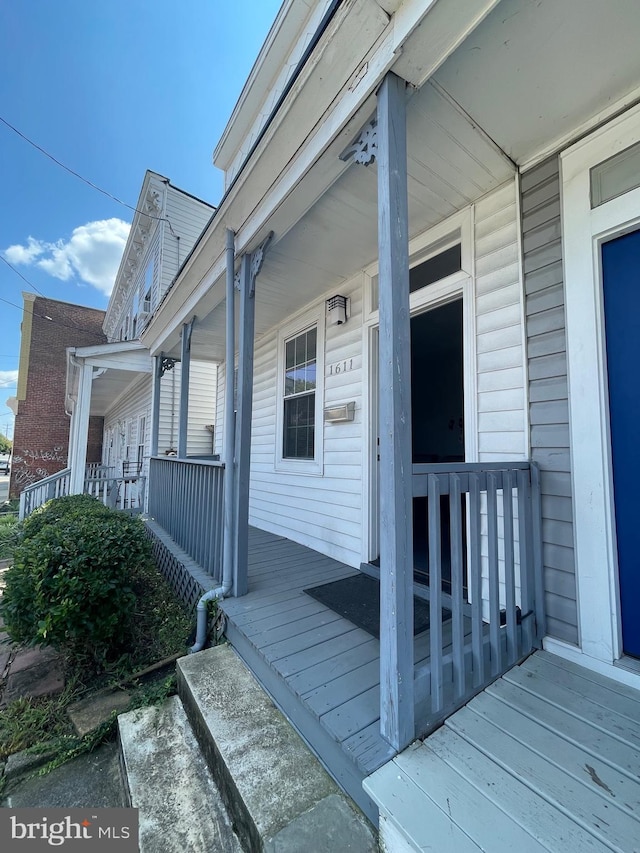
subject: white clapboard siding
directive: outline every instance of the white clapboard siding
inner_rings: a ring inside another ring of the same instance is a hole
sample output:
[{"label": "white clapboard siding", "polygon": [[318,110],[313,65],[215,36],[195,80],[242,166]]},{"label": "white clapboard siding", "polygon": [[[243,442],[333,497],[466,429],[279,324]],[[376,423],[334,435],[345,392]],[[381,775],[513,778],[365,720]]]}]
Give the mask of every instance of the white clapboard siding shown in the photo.
[{"label": "white clapboard siding", "polygon": [[[116,466],[118,476],[121,472],[121,463],[128,458],[132,460],[137,459],[137,448],[140,443],[145,444],[144,462],[142,472],[145,476],[148,472],[148,459],[150,442],[152,381],[149,374],[136,379],[119,397],[110,410],[104,416],[104,433],[106,445],[103,450],[103,463]],[[139,436],[138,427],[143,416],[145,420],[145,436]],[[109,446],[113,440],[113,447]]]},{"label": "white clapboard siding", "polygon": [[217,365],[210,362],[192,360],[190,368],[189,389],[189,409],[187,439],[187,455],[207,455],[213,452],[213,439],[210,427],[215,429],[216,417],[216,387]]},{"label": "white clapboard siding", "polygon": [[176,275],[180,266],[184,261],[207,224],[213,212],[213,208],[206,203],[168,184],[165,206],[165,216],[168,222],[162,222],[162,266],[159,284],[159,299],[164,294]]},{"label": "white clapboard siding", "polygon": [[[362,285],[359,277],[348,286],[340,285],[340,292],[351,299],[351,315],[346,325],[325,327],[325,365],[318,365],[318,371],[324,370],[324,407],[354,401],[356,419],[350,423],[331,424],[322,422],[318,425],[323,442],[323,474],[293,473],[276,470],[276,442],[282,439],[276,435],[277,330],[256,341],[252,431],[250,523],[299,542],[354,566],[360,564],[362,535],[362,456],[363,434],[362,389]],[[345,361],[350,369],[343,370]]]},{"label": "white clapboard siding", "polygon": [[[187,455],[208,455],[212,453],[212,435],[206,426],[216,424],[216,387],[217,367],[214,363],[192,360],[190,370],[189,404],[187,438]],[[178,361],[172,370],[166,372],[162,379],[158,442],[158,454],[162,455],[169,451],[177,451],[180,410],[181,365]]]},{"label": "white clapboard siding", "polygon": [[526,304],[531,434],[531,456],[541,467],[543,547],[546,622],[548,635],[573,643],[578,643],[575,572],[573,537],[568,399],[560,209],[560,188],[558,158],[554,156],[523,175],[521,185],[524,268]]},{"label": "white clapboard siding", "polygon": [[518,239],[517,191],[515,182],[511,182],[478,201],[475,207],[476,330],[477,338],[477,363],[478,461],[522,460],[527,458],[527,453],[524,337],[523,332],[524,315],[520,269],[520,250]]},{"label": "white clapboard siding", "polygon": [[[477,459],[482,462],[506,462],[526,459],[528,447],[526,408],[524,330],[524,312],[522,291],[517,196],[516,182],[512,181],[478,201],[475,206],[475,283],[477,390]],[[483,496],[481,527],[483,609],[488,617],[488,522],[486,512],[486,500]],[[504,562],[504,534],[501,490],[498,494],[498,545],[500,604],[505,605]],[[516,603],[520,602],[518,545],[517,504],[513,503],[516,580]]]}]

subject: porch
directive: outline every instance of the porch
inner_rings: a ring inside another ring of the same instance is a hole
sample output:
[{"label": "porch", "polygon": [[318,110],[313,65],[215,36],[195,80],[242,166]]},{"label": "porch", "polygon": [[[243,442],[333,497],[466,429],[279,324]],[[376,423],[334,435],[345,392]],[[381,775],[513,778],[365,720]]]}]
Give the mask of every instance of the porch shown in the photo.
[{"label": "porch", "polygon": [[422,743],[415,743],[367,780],[364,786],[379,806],[381,841],[396,851],[447,849],[468,853],[475,851],[559,851],[637,851],[640,834],[640,722],[640,691],[542,650],[506,674],[446,721],[445,725]]}]

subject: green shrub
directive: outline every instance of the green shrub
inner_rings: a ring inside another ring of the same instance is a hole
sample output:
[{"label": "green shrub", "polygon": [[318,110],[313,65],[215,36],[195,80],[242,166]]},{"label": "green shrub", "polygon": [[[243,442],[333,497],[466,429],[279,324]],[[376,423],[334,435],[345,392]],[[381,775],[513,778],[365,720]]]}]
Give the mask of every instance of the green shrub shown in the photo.
[{"label": "green shrub", "polygon": [[0,608],[8,631],[15,641],[32,644],[48,644],[77,658],[85,658],[99,670],[125,649],[131,638],[136,600],[134,585],[136,567],[149,562],[151,551],[141,520],[105,507],[89,496],[71,496],[50,501],[22,523],[13,555],[13,565],[5,574],[6,585]]},{"label": "green shrub", "polygon": [[6,559],[10,557],[17,539],[18,523],[16,515],[12,514],[4,513],[0,509],[0,559]]}]

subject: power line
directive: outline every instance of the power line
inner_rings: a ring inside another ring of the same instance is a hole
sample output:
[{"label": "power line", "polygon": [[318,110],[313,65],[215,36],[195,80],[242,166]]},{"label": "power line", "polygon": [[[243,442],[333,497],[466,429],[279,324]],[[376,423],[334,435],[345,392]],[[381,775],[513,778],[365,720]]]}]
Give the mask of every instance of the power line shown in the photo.
[{"label": "power line", "polygon": [[[0,297],[0,301],[17,309],[38,318],[47,320],[55,323],[58,327],[71,329],[76,332],[80,331],[77,325],[71,325],[58,320],[54,320],[50,316],[37,312],[32,309],[30,310],[25,306],[21,306],[6,299]],[[97,338],[101,343],[105,343],[105,336],[88,330],[83,330],[85,334],[89,334]],[[102,309],[94,309],[98,311]]]},{"label": "power line", "polygon": [[15,133],[22,139],[66,171],[87,185],[119,204],[136,213],[139,213],[155,220],[167,222],[170,230],[175,239],[179,241],[180,237],[175,232],[168,216],[157,216],[147,211],[141,210],[120,199],[108,191],[89,180],[79,173],[69,167],[31,139],[0,115],[0,120],[4,125]]},{"label": "power line", "polygon": [[27,136],[0,115],[0,121],[8,128],[33,147],[66,171],[84,183],[112,200],[134,212],[141,213],[155,219],[161,220],[165,218],[152,215],[145,211],[141,211],[92,182],[59,160],[54,156]]},{"label": "power line", "polygon": [[34,285],[18,270],[2,255],[0,253],[0,259],[17,275],[31,288],[37,293],[41,296],[46,298],[44,294]]}]

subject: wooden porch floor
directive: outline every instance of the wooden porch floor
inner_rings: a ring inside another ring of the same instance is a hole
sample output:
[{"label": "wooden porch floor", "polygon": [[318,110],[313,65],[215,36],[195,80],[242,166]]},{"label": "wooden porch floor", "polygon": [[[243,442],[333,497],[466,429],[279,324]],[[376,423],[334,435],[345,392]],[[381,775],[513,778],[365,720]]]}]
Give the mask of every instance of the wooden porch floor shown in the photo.
[{"label": "wooden porch floor", "polygon": [[[249,592],[245,597],[225,599],[221,605],[227,617],[227,638],[335,778],[373,821],[377,823],[377,810],[362,789],[362,780],[394,755],[394,751],[379,734],[379,641],[366,632],[304,593],[303,589],[349,576],[357,570],[291,541],[250,527],[249,544]],[[415,637],[416,662],[428,657],[428,634]]]},{"label": "wooden porch floor", "polygon": [[404,838],[404,849],[443,849],[472,853],[486,849],[496,853],[554,851],[573,853],[612,851],[637,853],[640,849],[640,692],[547,652],[538,652],[508,672],[446,721],[445,725],[421,743],[415,743],[364,783],[381,808],[381,821],[391,836]]}]

